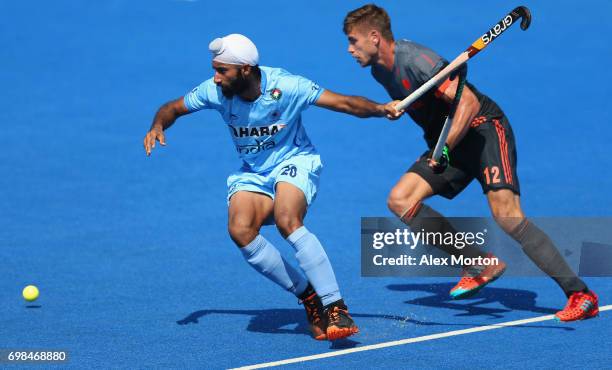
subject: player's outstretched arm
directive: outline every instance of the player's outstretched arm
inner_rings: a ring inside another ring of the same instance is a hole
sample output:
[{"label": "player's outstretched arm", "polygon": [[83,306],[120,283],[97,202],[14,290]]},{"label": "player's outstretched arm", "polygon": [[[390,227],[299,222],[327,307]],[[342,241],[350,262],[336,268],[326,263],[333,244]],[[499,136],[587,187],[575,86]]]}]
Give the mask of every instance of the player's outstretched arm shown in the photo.
[{"label": "player's outstretched arm", "polygon": [[166,145],[164,133],[163,132],[173,124],[177,118],[188,113],[189,112],[184,103],[183,97],[169,102],[161,106],[157,111],[150,129],[144,139],[144,146],[147,157],[150,155],[151,151],[155,146],[155,142],[158,141],[162,146]]},{"label": "player's outstretched arm", "polygon": [[393,102],[386,104],[379,104],[359,96],[349,96],[335,93],[326,89],[321,95],[315,104],[320,107],[357,116],[362,118],[373,117],[386,117],[390,119],[398,119],[404,111],[398,111],[394,108],[397,102]]}]

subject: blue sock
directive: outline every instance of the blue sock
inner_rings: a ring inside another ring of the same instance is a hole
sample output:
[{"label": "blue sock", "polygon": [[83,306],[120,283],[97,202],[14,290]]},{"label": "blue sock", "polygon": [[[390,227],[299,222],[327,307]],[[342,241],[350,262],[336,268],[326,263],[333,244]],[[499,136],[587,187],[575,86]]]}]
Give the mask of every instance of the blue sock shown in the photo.
[{"label": "blue sock", "polygon": [[323,305],[327,305],[341,299],[338,285],[330,262],[327,255],[318,239],[303,226],[287,237],[287,241],[291,244],[296,251],[296,257],[301,268],[321,299]]},{"label": "blue sock", "polygon": [[306,289],[308,282],[303,275],[284,260],[278,250],[261,235],[257,235],[255,239],[246,246],[240,249],[248,263],[257,271],[283,288],[297,296],[301,294]]}]

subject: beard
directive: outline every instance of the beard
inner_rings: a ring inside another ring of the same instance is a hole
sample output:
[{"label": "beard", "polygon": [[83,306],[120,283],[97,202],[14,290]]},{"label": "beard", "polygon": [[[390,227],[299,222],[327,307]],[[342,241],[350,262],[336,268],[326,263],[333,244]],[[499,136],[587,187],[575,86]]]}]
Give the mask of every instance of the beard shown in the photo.
[{"label": "beard", "polygon": [[227,98],[233,98],[233,96],[238,95],[245,91],[249,86],[248,80],[246,78],[242,73],[242,70],[232,82],[227,86],[221,86],[222,94]]}]

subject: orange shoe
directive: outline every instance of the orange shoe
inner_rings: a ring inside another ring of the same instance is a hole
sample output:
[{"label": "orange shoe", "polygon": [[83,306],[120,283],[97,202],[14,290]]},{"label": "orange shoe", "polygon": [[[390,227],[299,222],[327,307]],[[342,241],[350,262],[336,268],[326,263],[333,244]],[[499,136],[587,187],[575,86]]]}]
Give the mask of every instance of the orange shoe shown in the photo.
[{"label": "orange shoe", "polygon": [[342,299],[331,304],[326,307],[325,312],[328,319],[328,324],[326,333],[328,340],[332,341],[348,337],[359,332],[358,328],[349,314],[348,309],[343,300]]},{"label": "orange shoe", "polygon": [[568,322],[587,319],[597,316],[599,312],[598,303],[598,297],[594,292],[590,291],[586,293],[582,292],[575,292],[569,297],[568,302],[563,310],[556,313],[554,318],[558,321],[563,322]]},{"label": "orange shoe", "polygon": [[303,304],[305,309],[307,318],[313,338],[317,340],[326,340],[327,338],[326,332],[327,328],[327,323],[326,316],[323,312],[323,307],[319,296],[315,292],[310,295],[306,298],[300,301],[301,304]]},{"label": "orange shoe", "polygon": [[[494,281],[502,275],[506,268],[506,264],[500,260],[497,265],[479,266],[472,266],[464,267],[463,272],[463,276],[456,286],[451,289],[449,294],[452,299],[462,299],[470,297],[477,293],[481,289],[488,284]],[[490,253],[486,257],[491,258],[496,257]]]}]

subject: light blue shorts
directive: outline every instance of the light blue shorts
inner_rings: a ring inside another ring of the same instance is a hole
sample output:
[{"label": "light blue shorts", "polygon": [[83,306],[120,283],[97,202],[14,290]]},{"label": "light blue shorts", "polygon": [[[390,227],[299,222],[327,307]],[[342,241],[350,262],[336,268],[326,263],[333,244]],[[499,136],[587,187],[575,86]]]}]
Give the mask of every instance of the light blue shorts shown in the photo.
[{"label": "light blue shorts", "polygon": [[307,154],[294,156],[282,162],[271,170],[263,173],[257,173],[238,171],[230,175],[227,180],[228,192],[227,200],[229,201],[232,195],[239,191],[248,191],[262,193],[267,195],[274,199],[275,187],[278,182],[287,182],[297,187],[304,193],[307,204],[310,205],[316,197],[320,175],[323,167],[319,154]]}]

